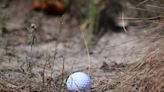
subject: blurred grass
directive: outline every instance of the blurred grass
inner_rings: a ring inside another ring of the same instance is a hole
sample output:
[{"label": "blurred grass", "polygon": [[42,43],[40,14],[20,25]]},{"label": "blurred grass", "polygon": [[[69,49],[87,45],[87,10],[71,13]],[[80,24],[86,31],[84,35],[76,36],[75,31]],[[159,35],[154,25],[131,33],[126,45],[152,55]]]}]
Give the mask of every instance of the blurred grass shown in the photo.
[{"label": "blurred grass", "polygon": [[4,13],[2,9],[0,7],[0,48],[1,48],[5,49],[7,45],[7,39],[3,36],[5,35],[3,35],[6,30],[5,28],[6,24],[8,18],[7,17]]},{"label": "blurred grass", "polygon": [[97,20],[99,15],[100,9],[99,11],[99,6],[100,0],[92,0],[90,4],[89,11],[89,15],[88,19],[89,23],[88,21],[89,24],[87,34],[87,38],[86,39],[88,43],[89,43],[92,37],[92,35],[93,31],[97,28],[95,28],[96,26],[95,25],[97,24]]},{"label": "blurred grass", "polygon": [[1,8],[0,10],[0,34],[1,36],[3,32],[2,32],[4,27],[6,26],[7,17],[2,10]]}]

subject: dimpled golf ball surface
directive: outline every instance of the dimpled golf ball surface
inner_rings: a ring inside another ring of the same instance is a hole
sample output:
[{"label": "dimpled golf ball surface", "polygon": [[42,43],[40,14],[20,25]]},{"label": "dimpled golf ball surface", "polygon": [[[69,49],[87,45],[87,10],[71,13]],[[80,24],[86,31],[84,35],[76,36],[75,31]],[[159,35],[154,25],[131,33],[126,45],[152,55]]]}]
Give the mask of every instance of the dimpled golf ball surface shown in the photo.
[{"label": "dimpled golf ball surface", "polygon": [[82,72],[76,72],[72,74],[68,77],[66,85],[67,85],[67,89],[70,90],[74,91],[81,90],[89,90],[91,87],[91,81],[90,77],[86,74]]}]

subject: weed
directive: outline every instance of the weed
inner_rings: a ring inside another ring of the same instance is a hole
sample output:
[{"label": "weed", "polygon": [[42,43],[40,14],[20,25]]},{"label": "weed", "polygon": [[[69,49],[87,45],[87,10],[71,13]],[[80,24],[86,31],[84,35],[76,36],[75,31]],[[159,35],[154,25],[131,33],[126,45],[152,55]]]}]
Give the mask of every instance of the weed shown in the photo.
[{"label": "weed", "polygon": [[34,45],[36,41],[36,36],[35,38],[34,33],[37,29],[37,26],[35,24],[31,24],[29,28],[28,29],[30,37],[30,59],[28,59],[28,56],[26,60],[27,60],[27,72],[28,76],[29,80],[28,78],[29,82],[28,80],[29,85],[28,83],[29,87],[29,91],[31,92],[32,91],[31,88],[31,82],[32,80],[31,79],[33,75],[32,70],[34,65],[33,58],[33,52],[32,54],[33,49],[33,45]]}]

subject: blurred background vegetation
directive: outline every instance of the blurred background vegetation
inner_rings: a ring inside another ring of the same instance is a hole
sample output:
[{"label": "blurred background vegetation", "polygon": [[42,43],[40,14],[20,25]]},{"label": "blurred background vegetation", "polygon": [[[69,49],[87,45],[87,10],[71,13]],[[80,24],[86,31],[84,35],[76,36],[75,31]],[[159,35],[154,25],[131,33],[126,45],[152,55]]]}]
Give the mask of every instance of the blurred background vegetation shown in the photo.
[{"label": "blurred background vegetation", "polygon": [[[163,8],[164,4],[164,0],[31,0],[27,1],[23,1],[25,2],[29,2],[31,3],[30,7],[25,7],[28,9],[34,11],[39,11],[36,9],[40,8],[42,14],[43,13],[48,12],[48,14],[54,13],[57,14],[52,16],[56,17],[56,15],[62,16],[63,14],[69,16],[69,20],[72,19],[76,19],[78,25],[86,30],[88,30],[86,34],[88,35],[87,41],[88,40],[92,39],[92,35],[99,39],[100,38],[110,29],[112,31],[119,32],[123,30],[122,26],[120,26],[120,21],[123,13],[124,20],[128,23],[124,26],[135,25],[137,25],[142,27],[142,23],[147,25],[155,21],[155,22],[159,22],[163,16],[164,9]],[[7,10],[8,7],[12,6],[14,0],[1,0],[0,9],[0,29],[1,29],[0,33],[2,36],[3,32],[7,31],[5,25],[6,27],[6,21],[10,20],[11,16],[10,11]],[[6,12],[4,12],[5,8],[6,10],[8,14],[5,14]],[[16,12],[20,13],[20,10]],[[28,22],[31,19],[27,19]],[[29,11],[29,16],[31,16]],[[38,2],[42,2],[43,3],[38,3]],[[27,15],[28,14],[24,15],[27,16]],[[7,17],[10,16],[10,18]],[[21,21],[21,16],[20,19]]]}]

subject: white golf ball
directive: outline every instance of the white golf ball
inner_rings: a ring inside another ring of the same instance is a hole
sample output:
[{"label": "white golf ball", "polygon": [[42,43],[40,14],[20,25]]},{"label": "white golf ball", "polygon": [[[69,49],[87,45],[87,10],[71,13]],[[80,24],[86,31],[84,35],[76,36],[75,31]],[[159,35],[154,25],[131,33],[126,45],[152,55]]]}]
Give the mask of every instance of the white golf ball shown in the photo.
[{"label": "white golf ball", "polygon": [[91,87],[91,80],[90,76],[89,76],[86,74],[82,72],[76,72],[72,74],[68,77],[66,85],[68,90],[73,91],[79,91],[77,90],[84,91],[89,90]]}]

